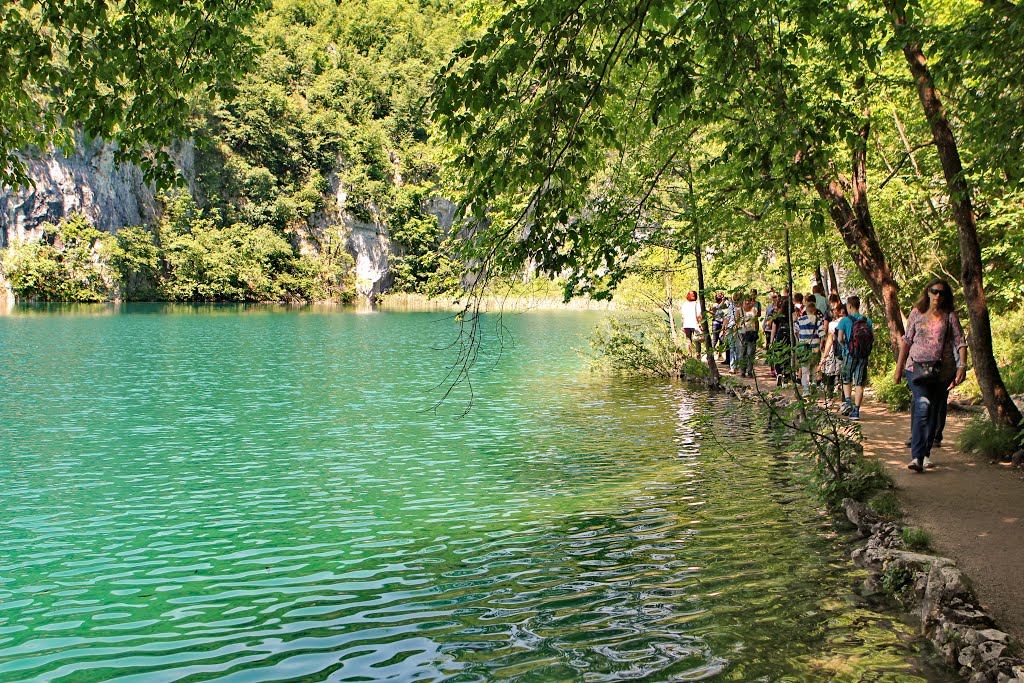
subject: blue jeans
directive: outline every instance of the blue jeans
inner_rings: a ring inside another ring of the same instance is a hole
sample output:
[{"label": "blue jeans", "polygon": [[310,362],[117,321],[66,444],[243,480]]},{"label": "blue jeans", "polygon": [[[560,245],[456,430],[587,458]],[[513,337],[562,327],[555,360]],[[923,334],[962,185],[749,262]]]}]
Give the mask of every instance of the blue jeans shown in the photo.
[{"label": "blue jeans", "polygon": [[752,339],[748,340],[745,332],[741,337],[741,347],[740,370],[752,375],[754,371],[754,364],[756,352],[757,337],[751,332]]},{"label": "blue jeans", "polygon": [[736,333],[730,332],[727,336],[730,354],[729,359],[730,370],[735,371],[741,364],[743,360],[743,351],[740,333]]},{"label": "blue jeans", "polygon": [[924,458],[929,456],[939,424],[941,415],[948,398],[949,381],[939,381],[921,384],[912,383],[910,371],[905,371],[905,377],[912,393],[911,420],[911,450],[912,458],[921,464]]}]

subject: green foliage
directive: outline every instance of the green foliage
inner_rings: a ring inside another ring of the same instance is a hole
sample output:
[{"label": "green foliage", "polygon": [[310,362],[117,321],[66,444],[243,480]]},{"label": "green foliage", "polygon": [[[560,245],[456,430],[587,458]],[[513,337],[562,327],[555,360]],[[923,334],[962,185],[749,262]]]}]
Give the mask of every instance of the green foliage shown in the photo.
[{"label": "green foliage", "polygon": [[267,226],[252,227],[241,223],[222,225],[217,210],[203,211],[186,192],[170,199],[158,230],[164,269],[159,286],[161,297],[171,301],[263,301],[318,300],[343,298],[351,292],[350,259],[344,252],[310,258],[297,255],[292,246],[283,236]]},{"label": "green foliage", "polygon": [[5,3],[0,12],[0,130],[4,131],[0,145],[0,186],[27,184],[25,158],[18,153],[30,148],[46,153],[52,141],[67,152],[72,145],[71,128],[79,124],[90,134],[118,143],[117,157],[135,162],[164,182],[172,182],[174,172],[164,146],[187,136],[189,98],[195,90],[224,91],[250,60],[251,45],[243,29],[265,5],[265,0],[180,0],[172,3],[153,0],[111,3],[88,0],[21,0]]},{"label": "green foliage", "polygon": [[121,298],[125,300],[151,300],[158,297],[157,283],[160,273],[161,257],[152,232],[140,227],[126,227],[118,231],[107,255],[108,262],[121,289]]},{"label": "green foliage", "polygon": [[431,77],[463,33],[449,0],[361,0],[339,3],[316,0],[277,0],[250,33],[250,40],[261,48],[260,60],[232,95],[197,102],[196,134],[210,143],[198,149],[196,165],[199,204],[217,209],[224,224],[242,223],[306,238],[323,222],[343,216],[387,229],[397,252],[393,268],[395,290],[439,295],[459,282],[460,268],[448,253],[446,236],[427,207],[439,180],[439,150],[428,139],[429,124],[422,106]]},{"label": "green foliage", "polygon": [[1024,241],[1019,238],[1020,227],[1024,222],[1024,177],[1013,188],[1006,183],[993,180],[990,197],[984,207],[985,211],[984,219],[979,226],[982,243],[982,261],[985,265],[986,293],[994,310],[1019,317],[1024,307],[1024,280],[1019,275],[1024,269]]},{"label": "green foliage", "polygon": [[440,229],[436,216],[423,214],[420,208],[425,200],[422,188],[407,187],[398,188],[390,235],[391,239],[399,245],[400,251],[391,258],[390,267],[396,291],[424,294],[436,297],[456,290],[460,283],[461,265],[454,257],[451,244]]},{"label": "green foliage", "polygon": [[965,452],[978,454],[989,459],[1008,459],[1017,449],[1018,431],[1006,426],[994,423],[985,416],[978,416],[968,423],[957,439],[957,448]]},{"label": "green foliage", "polygon": [[819,460],[820,493],[825,502],[834,506],[839,504],[845,497],[861,501],[867,500],[877,492],[893,488],[892,478],[886,473],[881,462],[874,458],[864,458],[853,443],[847,443],[842,450],[842,465],[839,469],[840,475],[836,477],[836,468],[826,466]]},{"label": "green foliage", "polygon": [[42,226],[43,236],[38,242],[13,244],[3,253],[3,266],[15,296],[19,299],[37,301],[93,302],[106,299],[113,283],[109,272],[100,257],[111,242],[110,236],[92,227],[82,214],[74,214],[57,226],[47,223]]},{"label": "green foliage", "polygon": [[902,509],[897,495],[891,490],[884,490],[871,497],[868,501],[867,504],[870,509],[881,517],[890,520],[899,519],[902,515]]},{"label": "green foliage", "polygon": [[94,228],[79,214],[56,226],[44,225],[44,238],[37,242],[15,244],[3,253],[3,266],[16,298],[26,300],[77,302],[103,301],[118,298],[129,300],[160,299],[174,301],[299,301],[348,300],[353,296],[352,258],[336,244],[309,254],[299,254],[287,239],[268,226],[254,227],[239,223],[223,225],[216,210],[205,211],[197,207],[191,196],[183,192],[166,200],[166,210],[154,233],[140,227],[123,228],[113,237]]},{"label": "green foliage", "polygon": [[914,571],[907,564],[900,562],[891,562],[885,568],[881,576],[881,585],[886,592],[900,602],[907,602],[909,597],[909,591],[913,589],[914,575]]},{"label": "green foliage", "polygon": [[707,362],[700,358],[687,356],[682,359],[682,368],[680,372],[681,376],[686,378],[704,380],[710,376],[710,371]]},{"label": "green foliage", "polygon": [[[438,83],[437,109],[440,127],[455,142],[455,166],[467,175],[461,206],[481,227],[465,242],[466,253],[503,274],[531,264],[550,274],[571,271],[570,292],[606,296],[629,272],[632,260],[647,246],[670,243],[685,255],[714,239],[715,254],[742,252],[748,265],[771,260],[782,250],[782,230],[814,216],[802,191],[786,189],[806,183],[815,163],[828,164],[831,151],[859,144],[851,134],[860,123],[851,73],[876,61],[882,24],[878,15],[850,13],[828,3],[775,6],[770,13],[757,3],[732,3],[713,12],[684,12],[673,2],[574,3],[563,0],[532,0],[504,6],[505,12],[477,39],[462,46]],[[770,35],[780,49],[761,52],[755,45]],[[804,241],[825,243],[812,221]],[[745,64],[759,73],[756,77],[736,65]]]},{"label": "green foliage", "polygon": [[887,404],[889,410],[895,412],[909,410],[911,403],[911,392],[905,380],[898,384],[893,381],[894,366],[890,365],[872,376],[871,383],[877,399]]},{"label": "green foliage", "polygon": [[1012,394],[1024,394],[1024,306],[1012,310],[1008,310],[993,320],[992,325],[994,352],[1008,392]]},{"label": "green foliage", "polygon": [[901,531],[902,540],[908,549],[919,551],[928,549],[931,541],[930,535],[924,529],[916,527],[904,527]]},{"label": "green foliage", "polygon": [[666,323],[651,316],[632,320],[611,318],[599,324],[590,338],[592,367],[599,370],[632,375],[664,377],[679,376],[683,357],[681,351],[672,343]]}]

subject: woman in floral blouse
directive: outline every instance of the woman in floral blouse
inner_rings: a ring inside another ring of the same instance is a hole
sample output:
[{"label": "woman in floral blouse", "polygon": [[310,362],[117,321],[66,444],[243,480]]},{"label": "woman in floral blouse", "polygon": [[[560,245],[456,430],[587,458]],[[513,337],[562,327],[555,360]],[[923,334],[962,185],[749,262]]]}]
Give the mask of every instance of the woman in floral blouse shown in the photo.
[{"label": "woman in floral blouse", "polygon": [[[950,388],[964,381],[966,372],[966,345],[961,324],[954,310],[952,291],[947,281],[935,279],[928,284],[912,310],[906,326],[893,379],[898,384],[905,374],[912,393],[912,429],[911,444],[912,458],[907,467],[919,472],[932,466],[929,456],[933,443],[941,407],[946,402]],[[930,366],[936,370],[930,375],[924,373]],[[954,347],[960,352],[954,361]]]}]

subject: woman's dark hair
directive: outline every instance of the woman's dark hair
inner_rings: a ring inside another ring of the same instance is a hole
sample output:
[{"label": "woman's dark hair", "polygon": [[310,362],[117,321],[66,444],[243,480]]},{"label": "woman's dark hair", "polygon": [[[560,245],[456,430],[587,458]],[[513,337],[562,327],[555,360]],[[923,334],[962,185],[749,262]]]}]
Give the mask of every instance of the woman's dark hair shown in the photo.
[{"label": "woman's dark hair", "polygon": [[940,278],[935,278],[928,283],[914,306],[922,314],[927,312],[930,304],[929,299],[929,290],[935,286],[942,285],[945,291],[940,298],[938,306],[940,312],[947,313],[952,312],[954,308],[952,289],[947,281]]},{"label": "woman's dark hair", "polygon": [[686,297],[687,301],[688,301],[692,302],[697,300],[697,295],[696,291],[692,290],[691,290],[687,293]]}]

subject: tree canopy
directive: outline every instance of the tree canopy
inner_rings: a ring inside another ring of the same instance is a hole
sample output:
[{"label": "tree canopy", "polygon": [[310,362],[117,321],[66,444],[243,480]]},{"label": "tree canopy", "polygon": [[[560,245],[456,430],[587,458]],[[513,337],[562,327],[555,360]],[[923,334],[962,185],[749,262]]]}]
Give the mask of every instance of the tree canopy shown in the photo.
[{"label": "tree canopy", "polygon": [[0,9],[0,186],[16,186],[28,183],[24,154],[47,154],[52,145],[70,151],[74,126],[82,126],[88,134],[117,143],[120,159],[135,162],[152,176],[169,183],[176,176],[165,147],[188,132],[189,99],[200,89],[224,93],[251,64],[253,43],[245,30],[256,14],[269,6],[266,0],[12,0]]},{"label": "tree canopy", "polygon": [[[633,257],[647,246],[672,244],[684,255],[700,228],[696,205],[665,205],[683,174],[716,204],[717,217],[709,233],[729,245],[754,243],[742,256],[778,250],[778,224],[805,242],[820,244],[826,215],[875,300],[884,308],[892,340],[903,333],[900,286],[935,272],[958,272],[973,327],[972,350],[989,408],[1015,423],[1020,417],[1001,385],[992,354],[978,234],[1000,229],[996,221],[975,223],[991,202],[1016,201],[1015,143],[1020,117],[1004,111],[996,143],[956,133],[1009,104],[1017,63],[996,45],[1017,49],[1016,7],[1007,3],[962,8],[957,2],[895,1],[851,5],[830,0],[683,2],[675,0],[528,0],[503,4],[503,14],[458,51],[438,82],[437,112],[441,127],[457,144],[456,164],[466,178],[461,205],[476,227],[464,244],[466,255],[486,274],[509,273],[530,264],[550,273],[568,274],[567,296],[583,292],[604,295],[640,261]],[[889,186],[891,194],[883,225],[875,219],[872,204]],[[963,27],[980,19],[999,36],[995,40]],[[892,271],[905,254],[926,267]],[[921,253],[944,239],[960,248]],[[987,252],[1017,266],[1017,254]],[[922,237],[907,246],[905,228]],[[673,231],[667,218],[684,218]],[[1010,184],[984,181],[994,175]]]}]

